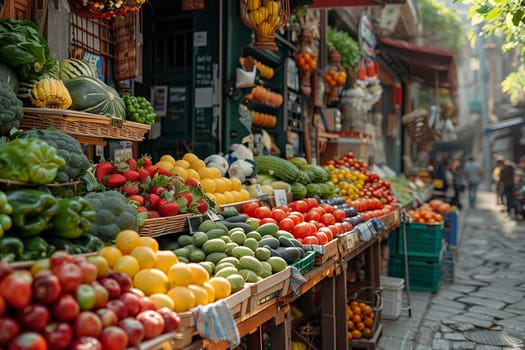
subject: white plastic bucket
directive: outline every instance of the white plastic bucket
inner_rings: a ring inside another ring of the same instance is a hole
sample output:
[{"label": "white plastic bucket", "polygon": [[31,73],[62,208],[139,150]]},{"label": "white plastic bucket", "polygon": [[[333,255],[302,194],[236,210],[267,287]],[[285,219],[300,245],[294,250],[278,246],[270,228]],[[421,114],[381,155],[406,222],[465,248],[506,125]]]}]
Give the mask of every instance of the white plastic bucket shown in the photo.
[{"label": "white plastic bucket", "polygon": [[391,277],[381,276],[381,286],[383,290],[382,294],[383,302],[383,307],[381,313],[382,318],[392,320],[398,319],[401,313],[402,305],[402,293],[404,286],[404,279]]}]

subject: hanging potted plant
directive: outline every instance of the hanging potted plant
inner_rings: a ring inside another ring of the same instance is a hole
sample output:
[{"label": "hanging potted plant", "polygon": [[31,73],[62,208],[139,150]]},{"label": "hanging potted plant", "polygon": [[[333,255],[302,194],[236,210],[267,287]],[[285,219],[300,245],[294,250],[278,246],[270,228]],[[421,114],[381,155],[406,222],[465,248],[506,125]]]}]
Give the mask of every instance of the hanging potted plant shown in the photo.
[{"label": "hanging potted plant", "polygon": [[90,19],[105,18],[110,18],[122,16],[129,12],[138,12],[146,1],[147,0],[68,0],[72,12],[81,17]]}]

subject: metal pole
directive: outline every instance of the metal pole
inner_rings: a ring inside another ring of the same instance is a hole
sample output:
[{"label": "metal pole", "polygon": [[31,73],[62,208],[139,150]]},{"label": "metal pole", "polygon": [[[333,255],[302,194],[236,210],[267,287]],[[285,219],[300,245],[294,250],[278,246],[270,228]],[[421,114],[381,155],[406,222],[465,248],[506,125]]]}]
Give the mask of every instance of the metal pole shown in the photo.
[{"label": "metal pole", "polygon": [[487,130],[488,126],[488,100],[487,85],[489,80],[488,78],[488,74],[485,49],[484,44],[485,43],[484,38],[481,33],[481,29],[479,26],[476,33],[478,33],[476,49],[479,62],[479,90],[481,106],[482,138],[483,172],[484,180],[487,188],[490,188],[491,172],[492,172],[491,165],[490,138]]},{"label": "metal pole", "polygon": [[410,282],[408,260],[407,246],[406,225],[409,219],[408,215],[405,210],[401,210],[401,222],[402,234],[404,257],[405,279],[405,286],[406,290],[408,314],[410,318],[412,315],[411,311],[410,290]]}]

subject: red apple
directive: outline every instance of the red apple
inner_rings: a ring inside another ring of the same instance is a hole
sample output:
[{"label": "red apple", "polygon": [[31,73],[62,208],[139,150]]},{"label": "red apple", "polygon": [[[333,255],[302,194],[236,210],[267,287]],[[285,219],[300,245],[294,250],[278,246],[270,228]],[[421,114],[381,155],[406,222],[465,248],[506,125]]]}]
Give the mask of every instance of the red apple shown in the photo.
[{"label": "red apple", "polygon": [[132,281],[129,275],[126,274],[121,272],[113,272],[108,275],[108,277],[114,279],[119,283],[121,291],[121,293],[126,292],[131,289],[132,285]]},{"label": "red apple", "polygon": [[28,331],[41,332],[45,327],[48,323],[50,319],[50,314],[48,309],[46,306],[39,304],[30,304],[22,309],[17,311],[16,316],[18,322],[20,326],[23,330]]},{"label": "red apple", "polygon": [[145,339],[151,339],[156,337],[162,334],[164,327],[164,319],[157,311],[147,310],[149,311],[144,311],[140,313],[136,316],[136,319],[143,324],[145,332]]},{"label": "red apple", "polygon": [[8,350],[47,350],[48,348],[46,341],[42,335],[38,333],[34,332],[25,332],[16,336],[9,345]]},{"label": "red apple", "polygon": [[96,299],[94,307],[94,309],[97,309],[105,307],[109,299],[109,294],[107,290],[99,283],[95,281],[95,282],[92,283],[92,286],[95,292]]},{"label": "red apple", "polygon": [[17,270],[4,277],[0,284],[0,294],[8,304],[17,309],[22,309],[30,303],[32,296],[32,284],[33,278],[31,274],[28,270]]},{"label": "red apple", "polygon": [[108,292],[109,296],[110,299],[114,299],[119,297],[121,293],[121,289],[119,283],[114,279],[107,277],[100,279],[99,282]]},{"label": "red apple", "polygon": [[8,263],[4,261],[0,261],[0,281],[2,281],[4,277],[8,276],[13,271],[13,267]]},{"label": "red apple", "polygon": [[0,347],[4,347],[9,344],[12,339],[19,333],[20,329],[18,323],[13,318],[9,317],[0,317]]},{"label": "red apple", "polygon": [[100,335],[103,326],[100,317],[95,313],[91,311],[82,311],[75,320],[74,327],[75,335],[78,339],[78,337],[87,336],[91,336],[96,338]]},{"label": "red apple", "polygon": [[104,328],[99,338],[99,339],[104,350],[126,350],[128,343],[128,337],[126,332],[122,329],[116,326],[110,326],[105,328]]},{"label": "red apple", "polygon": [[117,325],[125,331],[128,337],[128,346],[137,346],[141,343],[145,336],[145,332],[143,324],[134,318],[128,317],[119,322]]},{"label": "red apple", "polygon": [[141,310],[141,305],[140,301],[141,297],[131,292],[125,292],[119,296],[119,299],[123,301],[127,308],[127,315],[133,317],[137,315]]},{"label": "red apple", "polygon": [[74,320],[78,315],[80,311],[80,307],[74,297],[70,294],[62,294],[58,299],[52,306],[52,312],[53,318],[57,320],[57,321],[61,321],[66,322]]},{"label": "red apple", "polygon": [[98,272],[96,265],[86,260],[78,262],[77,261],[77,266],[79,266],[82,272],[83,277],[82,282],[82,283],[89,284],[96,280],[97,278],[97,270]]},{"label": "red apple", "polygon": [[123,301],[119,299],[114,299],[112,300],[111,300],[107,303],[106,308],[107,308],[114,311],[120,321],[121,320],[128,316],[127,315],[127,308]]},{"label": "red apple", "polygon": [[66,262],[72,263],[74,260],[72,256],[66,252],[62,250],[58,250],[53,253],[49,258],[49,262],[51,269],[52,269]]},{"label": "red apple", "polygon": [[70,345],[73,339],[73,329],[70,324],[63,322],[59,323],[55,322],[47,325],[44,330],[43,333],[50,350],[60,350],[69,348]]},{"label": "red apple", "polygon": [[156,309],[155,305],[151,299],[149,297],[143,296],[144,297],[140,297],[140,305],[141,307],[140,312],[144,311],[151,310],[155,311]]},{"label": "red apple", "polygon": [[4,315],[5,314],[6,306],[4,298],[0,296],[0,317]]},{"label": "red apple", "polygon": [[39,303],[48,304],[54,302],[59,296],[62,290],[60,282],[57,276],[46,272],[42,271],[34,279],[32,285],[33,300]]},{"label": "red apple", "polygon": [[170,309],[166,307],[163,307],[156,311],[164,318],[164,326],[163,333],[165,333],[175,331],[178,329],[180,322],[180,318],[177,313]]},{"label": "red apple", "polygon": [[72,292],[76,290],[78,286],[82,283],[83,278],[81,269],[75,263],[69,262],[64,262],[58,266],[53,269],[54,273],[58,278],[62,287],[63,292]]},{"label": "red apple", "polygon": [[84,336],[76,339],[71,346],[70,350],[101,350],[103,349],[101,344],[98,339],[95,338],[90,336]]},{"label": "red apple", "polygon": [[116,326],[118,322],[118,318],[114,311],[106,308],[102,308],[97,310],[96,311],[97,315],[99,316],[102,322],[103,326],[103,328],[110,326]]}]

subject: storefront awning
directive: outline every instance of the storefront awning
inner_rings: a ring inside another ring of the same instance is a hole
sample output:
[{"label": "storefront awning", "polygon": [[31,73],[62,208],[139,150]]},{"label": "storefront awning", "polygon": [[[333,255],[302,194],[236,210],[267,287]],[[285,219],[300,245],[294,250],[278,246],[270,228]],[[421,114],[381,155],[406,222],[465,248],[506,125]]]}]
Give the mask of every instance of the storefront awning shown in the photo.
[{"label": "storefront awning", "polygon": [[336,8],[341,7],[364,6],[382,6],[388,4],[402,4],[406,3],[406,0],[313,0],[313,3],[308,5],[308,8]]},{"label": "storefront awning", "polygon": [[484,130],[487,132],[493,132],[508,128],[509,128],[520,125],[525,123],[525,118],[523,117],[517,117],[519,118],[514,118],[502,121],[498,123],[493,124],[489,126]]},{"label": "storefront awning", "polygon": [[407,74],[411,77],[416,79],[429,86],[449,89],[453,95],[456,90],[457,84],[456,68],[454,56],[456,54],[452,51],[429,47],[419,46],[402,40],[398,40],[384,37],[378,37],[378,54],[385,60],[388,65],[397,66],[403,74]]}]

